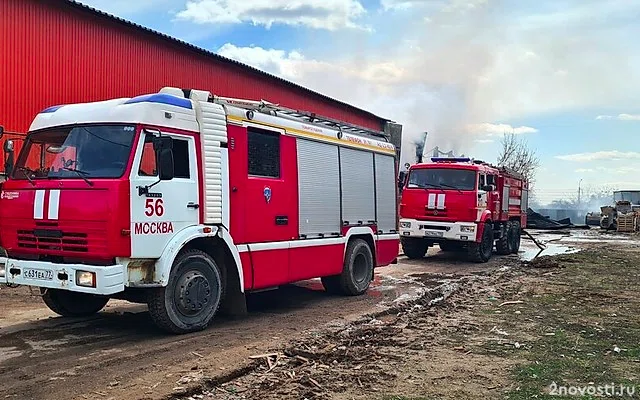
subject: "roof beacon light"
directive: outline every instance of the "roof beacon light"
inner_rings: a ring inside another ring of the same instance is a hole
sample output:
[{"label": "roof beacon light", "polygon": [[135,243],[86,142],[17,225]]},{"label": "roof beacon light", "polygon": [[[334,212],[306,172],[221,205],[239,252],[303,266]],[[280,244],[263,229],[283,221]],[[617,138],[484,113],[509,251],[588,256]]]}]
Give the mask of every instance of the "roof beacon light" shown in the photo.
[{"label": "roof beacon light", "polygon": [[430,160],[432,160],[432,162],[470,162],[471,160],[470,158],[466,157],[434,157]]}]

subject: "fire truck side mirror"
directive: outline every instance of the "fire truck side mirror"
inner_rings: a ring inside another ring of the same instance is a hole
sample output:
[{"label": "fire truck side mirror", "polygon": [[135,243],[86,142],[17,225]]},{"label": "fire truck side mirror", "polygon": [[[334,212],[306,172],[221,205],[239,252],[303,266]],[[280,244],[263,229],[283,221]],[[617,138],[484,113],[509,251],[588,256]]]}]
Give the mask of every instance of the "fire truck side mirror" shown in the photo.
[{"label": "fire truck side mirror", "polygon": [[407,172],[405,171],[400,171],[398,181],[398,188],[401,193],[405,183]]},{"label": "fire truck side mirror", "polygon": [[4,170],[6,177],[12,174],[14,163],[14,142],[11,140],[6,140],[3,145],[4,155]]},{"label": "fire truck side mirror", "polygon": [[495,186],[491,184],[487,185],[485,185],[481,188],[482,190],[490,192],[491,191],[495,191]]},{"label": "fire truck side mirror", "polygon": [[173,149],[173,140],[171,137],[163,136],[154,137],[153,144],[156,155],[156,159],[158,170],[159,178],[161,181],[172,180],[175,174],[174,167],[174,161],[172,147]]}]

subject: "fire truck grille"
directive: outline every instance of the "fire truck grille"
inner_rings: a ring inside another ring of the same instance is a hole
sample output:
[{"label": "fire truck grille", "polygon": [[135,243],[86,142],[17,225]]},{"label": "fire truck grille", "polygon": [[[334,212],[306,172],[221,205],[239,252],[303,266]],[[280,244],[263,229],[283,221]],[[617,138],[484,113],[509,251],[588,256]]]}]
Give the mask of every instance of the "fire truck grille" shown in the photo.
[{"label": "fire truck grille", "polygon": [[30,249],[84,253],[88,253],[88,241],[86,233],[77,233],[65,232],[58,230],[52,230],[36,229],[32,231],[24,230],[18,230],[18,247],[25,249]]}]

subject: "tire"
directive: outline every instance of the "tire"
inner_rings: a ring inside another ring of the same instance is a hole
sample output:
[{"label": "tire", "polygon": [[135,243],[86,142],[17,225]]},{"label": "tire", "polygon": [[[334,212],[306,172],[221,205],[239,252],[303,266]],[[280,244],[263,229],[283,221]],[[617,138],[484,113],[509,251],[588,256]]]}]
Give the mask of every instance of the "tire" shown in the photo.
[{"label": "tire", "polygon": [[513,253],[513,232],[512,225],[511,221],[506,221],[504,225],[503,235],[497,240],[496,245],[496,249],[498,254],[503,255],[507,255]]},{"label": "tire", "polygon": [[103,309],[109,300],[108,297],[99,296],[88,294],[55,289],[42,289],[40,293],[43,293],[42,298],[47,307],[57,314],[66,317],[86,317],[97,313]]},{"label": "tire", "polygon": [[521,223],[518,221],[514,221],[512,225],[513,235],[512,253],[514,254],[518,254],[521,243]]},{"label": "tire", "polygon": [[451,242],[442,242],[438,244],[442,252],[459,252],[463,250],[463,247],[461,243]]},{"label": "tire", "polygon": [[343,265],[343,270],[340,275],[322,278],[322,282],[327,292],[351,296],[356,296],[364,294],[368,289],[373,278],[374,260],[372,252],[368,243],[361,239],[354,239],[348,244]]},{"label": "tire", "polygon": [[404,253],[408,258],[413,260],[418,259],[423,259],[428,249],[428,244],[423,239],[413,238],[404,238],[404,236],[401,240],[402,248]]},{"label": "tire", "polygon": [[484,223],[483,228],[482,238],[480,243],[470,243],[468,250],[468,256],[471,261],[479,263],[484,263],[489,261],[492,255],[493,249],[494,234],[493,233],[493,227],[492,223]]},{"label": "tire", "polygon": [[218,310],[223,299],[224,291],[222,272],[213,258],[200,250],[187,250],[178,255],[174,261],[167,286],[162,288],[154,289],[149,292],[148,305],[150,314],[155,324],[161,329],[171,333],[181,334],[203,330],[208,326]]}]

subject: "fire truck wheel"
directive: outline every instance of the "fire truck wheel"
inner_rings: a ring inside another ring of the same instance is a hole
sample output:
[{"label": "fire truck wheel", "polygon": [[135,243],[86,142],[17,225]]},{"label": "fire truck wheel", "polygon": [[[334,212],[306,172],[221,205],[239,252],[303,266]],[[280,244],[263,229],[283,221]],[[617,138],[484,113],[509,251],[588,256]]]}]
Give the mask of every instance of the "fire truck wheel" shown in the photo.
[{"label": "fire truck wheel", "polygon": [[402,248],[405,255],[410,259],[420,259],[424,257],[428,249],[428,245],[426,241],[422,239],[416,238],[404,238],[404,236],[401,240]]},{"label": "fire truck wheel", "polygon": [[513,230],[511,221],[504,222],[504,234],[500,237],[496,243],[496,249],[498,254],[503,255],[507,255],[513,253],[513,242],[514,244],[513,236],[514,232]]},{"label": "fire truck wheel", "polygon": [[368,243],[361,239],[355,239],[349,242],[345,255],[342,273],[340,275],[322,278],[322,282],[327,292],[353,296],[365,294],[369,287],[373,276],[374,262],[373,255],[370,247]]},{"label": "fire truck wheel", "polygon": [[513,238],[512,253],[516,255],[519,251],[520,246],[521,242],[521,225],[519,221],[514,221],[512,225],[513,234]]},{"label": "fire truck wheel", "polygon": [[153,320],[161,329],[178,334],[202,330],[207,327],[219,308],[223,295],[222,274],[214,259],[207,254],[199,250],[189,250],[180,254],[174,261],[167,286],[150,291],[148,301],[149,311]]},{"label": "fire truck wheel", "polygon": [[73,292],[63,290],[51,289],[47,289],[43,294],[42,298],[49,309],[62,316],[69,317],[79,317],[92,315],[102,310],[107,303],[109,298],[89,294]]},{"label": "fire truck wheel", "polygon": [[470,260],[474,262],[483,263],[489,261],[492,255],[494,238],[493,229],[492,223],[484,223],[482,237],[480,243],[473,243],[469,245],[468,250],[468,255]]}]

